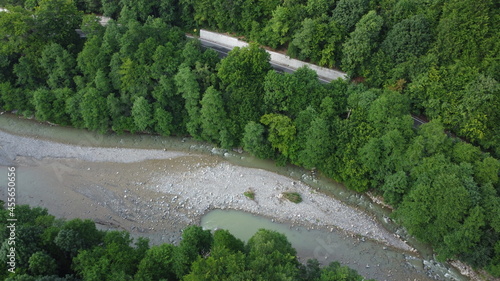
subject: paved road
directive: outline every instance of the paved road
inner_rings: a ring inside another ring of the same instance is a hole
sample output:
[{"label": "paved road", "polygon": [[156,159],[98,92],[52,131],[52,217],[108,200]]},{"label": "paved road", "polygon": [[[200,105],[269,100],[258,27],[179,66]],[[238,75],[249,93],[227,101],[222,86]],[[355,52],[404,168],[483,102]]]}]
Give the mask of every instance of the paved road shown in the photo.
[{"label": "paved road", "polygon": [[[230,47],[216,43],[215,42],[206,40],[201,38],[197,38],[201,43],[204,47],[213,49],[214,50],[218,52],[220,57],[222,58],[227,56],[229,52],[229,51],[233,50]],[[277,71],[282,73],[286,72],[287,73],[291,73],[295,72],[296,69],[286,66],[272,62],[270,62],[271,66]],[[321,77],[318,77],[319,80],[324,83],[328,83],[331,81]],[[193,37],[188,35],[187,37],[191,38],[195,38]]]}]

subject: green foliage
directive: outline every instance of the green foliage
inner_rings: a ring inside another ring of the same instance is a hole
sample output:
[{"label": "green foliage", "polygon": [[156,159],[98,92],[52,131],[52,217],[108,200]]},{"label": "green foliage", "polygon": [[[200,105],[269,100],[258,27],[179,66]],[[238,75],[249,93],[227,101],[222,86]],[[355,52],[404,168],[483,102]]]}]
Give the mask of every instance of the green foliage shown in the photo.
[{"label": "green foliage", "polygon": [[229,123],[222,98],[222,94],[213,87],[209,87],[205,93],[200,103],[201,105],[200,113],[201,121],[202,135],[204,139],[213,142],[218,143],[225,148],[229,148],[233,146],[233,142],[228,124]]},{"label": "green foliage", "polygon": [[268,139],[272,146],[272,147],[276,149],[282,154],[286,157],[290,157],[291,147],[292,143],[295,137],[296,129],[292,121],[289,117],[279,114],[267,114],[262,116],[260,122],[265,125],[269,127],[269,132]]},{"label": "green foliage", "polygon": [[38,32],[47,39],[52,42],[65,46],[76,43],[78,36],[75,30],[81,22],[82,18],[82,13],[77,8],[74,1],[70,0],[41,0],[35,10],[34,14],[36,27]]},{"label": "green foliage", "polygon": [[299,27],[304,15],[304,10],[302,5],[280,5],[274,10],[272,14],[272,18],[268,21],[266,26],[263,29],[261,33],[261,43],[262,43],[273,48],[277,48],[281,46],[290,41],[294,33]]},{"label": "green foliage", "polygon": [[45,275],[51,275],[55,273],[56,273],[57,265],[55,260],[51,256],[46,253],[42,251],[41,251],[34,253],[29,259],[29,270],[31,274],[36,276]]},{"label": "green foliage", "polygon": [[352,32],[355,26],[362,17],[364,15],[369,11],[370,6],[368,0],[339,0],[335,8],[332,13],[332,19],[342,26],[345,34],[346,33]]},{"label": "green foliage", "polygon": [[5,55],[18,54],[24,54],[32,47],[40,47],[41,43],[39,38],[30,31],[35,27],[35,22],[30,12],[26,11],[21,7],[9,7],[9,12],[0,12],[0,32],[2,40],[2,44],[0,47],[0,53]]},{"label": "green foliage", "polygon": [[244,149],[252,154],[257,157],[262,158],[267,158],[272,157],[273,153],[271,145],[267,139],[266,135],[266,131],[265,127],[261,124],[257,123],[251,120],[245,127],[242,141]]},{"label": "green foliage", "polygon": [[488,0],[479,2],[468,0],[454,0],[446,2],[443,6],[443,14],[436,29],[437,33],[435,52],[443,62],[448,63],[460,60],[470,66],[476,66],[480,65],[482,60],[489,56],[491,51],[498,42],[495,43],[498,33],[498,14],[493,14],[499,9],[494,7],[494,1]]},{"label": "green foliage", "polygon": [[381,49],[396,63],[400,63],[406,61],[413,56],[418,57],[424,54],[428,49],[431,41],[430,24],[426,18],[420,15],[416,15],[407,19],[405,19],[393,26],[381,46]]},{"label": "green foliage", "polygon": [[259,276],[264,280],[277,280],[296,279],[299,273],[298,263],[296,257],[296,251],[287,240],[284,235],[277,232],[261,229],[253,236],[252,236],[246,245],[248,254],[248,267],[255,272],[258,272]]},{"label": "green foliage", "polygon": [[51,90],[40,88],[32,93],[33,97],[32,102],[35,108],[35,115],[38,119],[45,120],[65,125],[68,123],[68,117],[65,110],[66,100],[74,93],[69,89],[67,88]]},{"label": "green foliage", "polygon": [[[498,8],[493,1],[343,0],[280,1],[276,0],[200,1],[31,0],[25,1],[6,0],[9,12],[0,13],[0,108],[56,123],[105,132],[111,129],[117,133],[143,131],[165,135],[188,135],[228,148],[240,146],[257,157],[276,159],[278,164],[290,163],[316,169],[357,191],[373,190],[396,208],[396,218],[414,235],[434,245],[440,258],[456,258],[499,275],[500,248],[498,241],[500,230],[499,165],[500,146],[499,43]],[[313,263],[302,270],[284,253],[250,258],[250,248],[235,250],[228,246],[214,246],[209,236],[192,230],[203,242],[151,251],[149,260],[165,256],[153,270],[138,259],[147,252],[131,247],[129,238],[114,236],[119,242],[105,244],[102,237],[90,242],[76,229],[64,228],[62,223],[41,214],[39,221],[23,217],[35,225],[26,228],[20,255],[25,273],[41,272],[40,256],[50,255],[56,263],[58,276],[76,273],[71,267],[72,258],[84,252],[79,261],[88,265],[97,260],[102,264],[77,273],[97,280],[154,279],[197,279],[218,278],[280,280],[305,276],[313,281],[350,277],[348,270],[332,265],[330,270],[321,270]],[[183,31],[196,32],[201,26],[230,32],[324,66],[341,66],[351,77],[362,76],[356,85],[341,80],[321,85],[314,71],[303,67],[292,74],[279,74],[271,70],[268,54],[256,44],[234,50],[221,62],[216,51],[203,49],[198,41],[185,38]],[[82,18],[82,12],[102,12],[117,19],[102,28],[91,15]],[[414,128],[409,112],[426,115],[433,122]],[[121,261],[108,253],[121,253],[137,265],[117,266]],[[471,144],[448,138],[445,130],[461,137]],[[85,31],[87,39],[77,38],[76,27]],[[273,269],[273,258],[285,263]],[[394,90],[368,89],[366,85]],[[31,279],[29,275],[19,274],[19,279]],[[94,249],[95,243],[103,246],[101,250]],[[32,213],[21,208],[21,215]],[[47,281],[65,277],[46,277]]]},{"label": "green foliage", "polygon": [[365,280],[369,281],[374,279],[371,279],[368,280],[359,275],[355,271],[351,269],[346,266],[341,266],[340,263],[336,262],[332,262],[326,267],[322,270],[320,278],[316,280],[322,281],[335,280],[361,281]]},{"label": "green foliage", "polygon": [[285,198],[290,201],[294,203],[298,203],[302,202],[302,198],[300,194],[296,192],[285,192],[283,193],[282,193],[284,198]]},{"label": "green foliage", "polygon": [[209,253],[210,247],[212,243],[213,238],[209,230],[202,230],[202,228],[198,226],[190,226],[183,230],[182,239],[178,247],[175,251],[174,258],[173,269],[176,275],[180,279],[189,272],[190,265],[199,257],[197,256],[203,256]]},{"label": "green foliage", "polygon": [[153,123],[154,122],[153,115],[152,105],[143,97],[138,97],[135,101],[132,108],[132,114],[136,128],[140,131],[144,131],[148,130]]},{"label": "green foliage", "polygon": [[163,244],[159,246],[154,246],[147,250],[144,257],[138,266],[138,270],[135,276],[136,280],[158,280],[162,279],[173,280],[176,278],[173,269],[173,260],[175,248],[173,245],[167,244]]},{"label": "green foliage", "polygon": [[330,128],[327,121],[324,119],[319,117],[311,121],[305,134],[307,137],[304,145],[304,149],[300,153],[300,160],[306,168],[320,167],[324,167],[324,162],[330,153],[331,143]]},{"label": "green foliage", "polygon": [[66,255],[70,257],[75,257],[80,250],[85,250],[90,249],[95,246],[99,244],[103,236],[101,232],[97,230],[93,221],[89,220],[74,219],[65,223],[61,228],[54,240],[55,245],[65,252]]},{"label": "green foliage", "polygon": [[323,66],[332,67],[336,64],[336,60],[339,58],[340,48],[340,43],[343,38],[341,29],[335,21],[328,21],[328,19],[318,19],[314,20],[310,18],[306,18],[302,23],[302,27],[295,33],[288,50],[289,54],[303,60],[309,59],[313,62]]},{"label": "green foliage", "polygon": [[383,19],[374,11],[370,11],[360,19],[360,20],[356,25],[356,29],[349,35],[349,39],[343,44],[343,51],[342,68],[352,77],[362,74],[362,67],[369,58],[377,46],[377,40],[383,24]]},{"label": "green foliage", "polygon": [[130,279],[137,270],[137,265],[143,258],[145,253],[148,248],[147,241],[145,245],[141,245],[140,239],[136,248],[130,246],[132,240],[127,232],[110,231],[106,233],[103,239],[103,246],[81,251],[78,256],[74,258],[73,262],[75,270],[85,280],[117,280],[118,278],[122,280]]},{"label": "green foliage", "polygon": [[82,98],[80,106],[81,110],[81,113],[85,127],[91,130],[95,130],[103,133],[103,132],[107,131],[108,127],[109,118],[107,112],[106,99],[94,88],[88,88],[83,90],[82,91]]},{"label": "green foliage", "polygon": [[245,191],[244,194],[246,197],[252,200],[255,200],[255,192],[251,190],[247,190],[249,191]]},{"label": "green foliage", "polygon": [[175,77],[175,82],[179,92],[185,100],[185,104],[186,110],[188,114],[188,120],[186,126],[187,131],[194,137],[201,137],[201,123],[200,108],[199,104],[201,99],[200,88],[195,76],[193,72],[186,66],[179,68],[179,70]]},{"label": "green foliage", "polygon": [[262,114],[262,110],[259,106],[263,100],[263,82],[266,75],[271,68],[269,61],[269,54],[255,44],[251,44],[248,48],[234,48],[225,59],[217,66],[218,76],[221,82],[221,90],[225,92],[223,97],[225,101],[228,115],[233,123],[235,136],[239,141],[243,133],[244,126],[251,121],[257,121]]}]

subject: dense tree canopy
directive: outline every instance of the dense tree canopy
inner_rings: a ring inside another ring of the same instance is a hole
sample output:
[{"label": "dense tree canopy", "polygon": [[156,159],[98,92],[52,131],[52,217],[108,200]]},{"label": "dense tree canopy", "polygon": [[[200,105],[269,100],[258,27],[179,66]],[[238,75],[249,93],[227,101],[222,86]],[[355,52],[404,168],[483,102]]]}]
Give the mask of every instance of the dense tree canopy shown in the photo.
[{"label": "dense tree canopy", "polygon": [[[460,259],[500,277],[500,163],[500,119],[499,8],[494,1],[341,0],[335,1],[311,0],[166,1],[66,0],[5,0],[0,2],[10,12],[0,12],[0,109],[55,123],[104,132],[146,132],[167,135],[188,135],[226,148],[241,147],[258,157],[275,159],[279,164],[290,163],[317,170],[357,191],[373,190],[395,207],[395,217],[413,235],[433,245],[439,257]],[[217,268],[224,277],[238,270],[240,280],[252,274],[243,251],[219,250],[234,266],[225,266],[222,255],[199,259],[196,249],[185,249],[189,262],[175,264],[172,249],[163,248],[136,254],[136,273],[117,267],[112,272],[117,279],[135,274],[144,280],[157,275],[139,262],[139,258],[167,257],[157,266],[165,269],[165,276],[190,276],[191,280],[206,273],[208,267]],[[51,274],[53,267],[52,259],[41,264],[42,257],[51,256],[60,268],[61,255],[74,256],[81,246],[87,255],[79,261],[82,266],[91,263],[97,255],[69,229],[49,233],[60,250],[53,252],[47,247],[33,244],[20,255],[28,274]],[[346,71],[356,83],[340,80],[321,85],[312,69],[302,68],[291,74],[280,74],[271,69],[268,55],[259,43],[305,60]],[[242,36],[254,42],[245,48],[236,48],[221,60],[215,51],[202,48],[199,41],[185,38],[184,31],[196,33],[199,28],[209,28]],[[82,13],[103,13],[114,18],[103,28],[92,14],[82,17]],[[426,125],[414,126],[410,114],[423,115],[432,121]],[[337,265],[316,275],[312,263],[309,269],[314,276],[335,276]],[[126,237],[122,237],[122,245],[109,245],[109,251],[129,251]],[[291,262],[286,273],[270,272],[266,275],[298,276]],[[34,237],[44,236],[42,227],[30,227],[25,231]],[[275,257],[285,261],[288,254],[277,251]],[[78,38],[76,28],[86,32],[86,38]],[[102,263],[114,264],[113,256]],[[59,270],[60,277],[72,272]],[[93,275],[104,269],[93,268]],[[256,259],[255,266],[265,263]]]}]

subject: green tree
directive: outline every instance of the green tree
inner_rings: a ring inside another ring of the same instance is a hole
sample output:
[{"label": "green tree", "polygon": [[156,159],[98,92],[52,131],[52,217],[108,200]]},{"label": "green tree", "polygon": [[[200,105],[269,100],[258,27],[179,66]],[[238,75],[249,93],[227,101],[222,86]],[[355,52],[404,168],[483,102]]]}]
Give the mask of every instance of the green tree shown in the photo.
[{"label": "green tree", "polygon": [[250,121],[245,127],[242,141],[244,149],[252,154],[257,157],[264,159],[269,158],[273,155],[273,151],[271,145],[267,139],[266,135],[266,131],[264,126],[254,121]]},{"label": "green tree", "polygon": [[99,36],[94,36],[87,39],[82,50],[78,53],[77,60],[77,64],[78,68],[82,73],[87,81],[90,82],[96,75],[99,70],[104,70],[109,71],[110,56],[106,55],[102,49],[103,43],[103,39]]},{"label": "green tree", "polygon": [[272,13],[272,17],[262,31],[261,38],[262,43],[273,48],[277,48],[282,46],[291,40],[293,35],[300,26],[300,24],[305,14],[303,5],[296,5],[292,4],[288,5],[284,4],[277,7]]},{"label": "green tree", "polygon": [[410,233],[423,240],[437,246],[444,242],[444,237],[462,226],[462,222],[466,218],[472,203],[470,193],[461,181],[461,172],[454,166],[449,165],[447,161],[443,156],[438,154],[436,156],[424,158],[422,164],[414,168],[411,173],[414,179],[414,187],[404,199],[396,213],[401,222],[407,227]]},{"label": "green tree", "polygon": [[49,87],[53,89],[58,88],[71,87],[73,83],[72,84],[72,79],[75,73],[74,69],[75,69],[76,64],[75,60],[70,53],[66,50],[59,44],[54,43],[46,46],[42,52],[40,60],[40,65],[45,72],[47,76],[46,82]]},{"label": "green tree", "polygon": [[303,150],[300,153],[300,160],[304,167],[309,168],[318,167],[322,167],[324,162],[326,158],[329,154],[331,145],[330,129],[328,123],[325,119],[318,117],[311,122],[309,128],[306,133],[308,137]]},{"label": "green tree", "polygon": [[147,240],[139,239],[134,249],[131,245],[132,241],[128,232],[109,231],[104,235],[102,247],[94,247],[91,249],[80,251],[78,255],[73,260],[73,265],[76,271],[81,276],[86,280],[126,280],[131,279],[136,272],[139,261],[143,259],[146,252],[149,247]]},{"label": "green tree", "polygon": [[443,6],[442,13],[439,23],[436,29],[437,33],[435,49],[435,53],[445,64],[454,62],[456,60],[462,60],[467,66],[479,66],[484,59],[493,54],[491,50],[498,47],[497,36],[498,38],[498,14],[493,1],[489,0],[479,2],[468,0],[463,1],[453,0],[451,1],[446,1]]},{"label": "green tree", "polygon": [[360,19],[356,25],[356,29],[349,35],[349,39],[343,44],[343,51],[342,68],[352,77],[362,74],[362,69],[372,53],[377,47],[377,42],[383,23],[383,19],[374,11],[370,11]]},{"label": "green tree", "polygon": [[174,131],[173,120],[172,114],[168,111],[167,111],[156,104],[155,103],[154,110],[154,116],[153,116],[155,124],[155,132],[156,132],[162,135],[167,136],[171,134]]},{"label": "green tree", "polygon": [[49,255],[46,252],[41,251],[34,253],[29,259],[29,269],[30,273],[36,276],[52,275],[56,273],[57,273],[57,265],[55,260]]},{"label": "green tree", "polygon": [[100,243],[103,235],[100,231],[96,229],[94,222],[90,220],[74,219],[66,222],[58,233],[54,240],[55,244],[66,253],[67,257],[75,257],[78,253],[79,249],[80,250],[90,249]]},{"label": "green tree", "polygon": [[75,31],[79,26],[82,20],[82,13],[77,8],[74,1],[70,0],[41,0],[35,10],[34,17],[37,30],[46,40],[65,46],[76,43],[79,38]]},{"label": "green tree", "polygon": [[365,14],[369,11],[370,7],[370,2],[367,0],[341,0],[336,3],[336,6],[332,13],[332,19],[343,27],[343,32],[347,34],[348,33],[353,31],[355,26]]},{"label": "green tree", "polygon": [[402,21],[393,26],[393,28],[388,32],[387,36],[381,45],[381,49],[389,56],[394,63],[400,63],[406,61],[413,56],[418,57],[427,52],[431,42],[431,27],[429,22],[423,15],[416,15]]},{"label": "green tree", "polygon": [[183,280],[240,280],[248,274],[246,271],[246,261],[244,251],[244,245],[242,241],[236,238],[226,230],[216,230],[213,236],[213,244],[212,244],[210,256],[206,258],[200,257],[192,264],[190,273],[183,278]]},{"label": "green tree", "polygon": [[480,241],[483,234],[482,228],[485,226],[485,214],[484,209],[479,206],[476,206],[469,211],[470,213],[468,217],[464,221],[461,226],[455,229],[450,233],[444,236],[444,245],[437,248],[441,259],[455,258],[464,253],[471,253],[478,249],[478,244]]},{"label": "green tree", "polygon": [[41,88],[33,92],[33,96],[32,103],[34,104],[36,112],[35,113],[37,119],[55,122],[61,124],[65,125],[69,123],[69,117],[66,113],[65,109],[66,101],[73,93],[70,89],[67,88],[51,90]]},{"label": "green tree", "polygon": [[365,280],[369,281],[373,281],[373,279],[368,280],[364,278],[355,271],[346,266],[342,266],[337,262],[332,262],[321,270],[321,275],[319,279],[316,280],[321,281],[338,280],[361,281]]},{"label": "green tree", "polygon": [[323,66],[332,67],[336,64],[336,60],[341,57],[339,56],[341,48],[340,43],[343,38],[341,30],[336,21],[330,21],[327,17],[313,19],[307,18],[302,22],[302,26],[294,35],[288,50],[289,54],[297,57],[302,60],[310,59],[313,62]]},{"label": "green tree", "polygon": [[104,16],[110,17],[114,19],[117,19],[120,11],[122,10],[123,6],[122,1],[118,0],[101,0],[102,6],[102,8]]},{"label": "green tree", "polygon": [[299,264],[296,258],[296,251],[284,235],[277,232],[261,229],[251,237],[247,244],[248,267],[263,280],[292,280],[297,279],[299,272]]},{"label": "green tree", "polygon": [[[316,72],[306,67],[301,67],[292,74],[286,74],[282,75],[273,71],[268,72],[265,78],[264,85],[264,108],[266,112],[273,113],[282,113],[294,118],[305,108],[309,106],[315,108],[319,107],[324,96],[326,96],[326,89],[318,81]],[[308,93],[306,96],[302,93]]]},{"label": "green tree", "polygon": [[173,270],[174,256],[175,246],[168,244],[163,244],[159,246],[154,246],[149,249],[145,254],[144,258],[139,263],[137,272],[134,279],[141,281],[156,280],[166,279],[167,280],[175,280],[176,276]]},{"label": "green tree", "polygon": [[96,130],[100,132],[104,132],[108,129],[109,123],[109,117],[107,111],[107,101],[95,88],[91,87],[83,90],[82,93],[82,97],[80,106],[81,114],[83,121],[83,125],[87,128],[91,130]]},{"label": "green tree", "polygon": [[44,85],[44,72],[42,68],[39,63],[39,59],[34,54],[26,56],[20,58],[17,64],[13,65],[13,72],[16,77],[16,84],[26,89],[33,90],[38,88]]},{"label": "green tree", "polygon": [[18,54],[22,54],[26,55],[32,51],[31,48],[35,50],[44,44],[32,31],[35,25],[33,15],[21,7],[17,6],[18,7],[9,7],[9,12],[0,12],[0,31],[2,42],[0,49],[0,54],[5,55]]},{"label": "green tree", "polygon": [[245,271],[245,264],[246,262],[244,254],[240,252],[236,253],[230,253],[226,251],[224,255],[220,255],[217,257],[211,256],[207,258],[199,257],[192,265],[190,273],[181,280],[189,281],[204,280],[211,280],[215,281],[224,280],[247,280],[251,276],[255,278],[256,274]]},{"label": "green tree", "polygon": [[257,121],[262,114],[262,110],[259,105],[263,104],[263,84],[265,76],[271,68],[269,62],[269,54],[255,44],[251,44],[249,47],[241,48],[234,48],[227,57],[222,60],[218,66],[218,76],[221,82],[221,89],[224,94],[223,98],[225,102],[229,119],[235,124],[235,135],[236,139],[240,140],[243,133],[244,126],[250,121]]},{"label": "green tree", "polygon": [[271,113],[262,116],[260,122],[268,127],[268,133],[269,131],[268,139],[271,144],[273,148],[277,149],[282,155],[286,157],[290,157],[291,147],[296,134],[296,128],[292,121],[289,117],[283,115]]},{"label": "green tree", "polygon": [[192,72],[188,66],[181,66],[178,72],[175,76],[175,84],[179,93],[180,93],[185,100],[185,108],[188,115],[188,119],[186,124],[186,128],[189,134],[194,137],[201,138],[201,128],[200,105],[201,96],[200,91],[200,87],[193,72]]},{"label": "green tree", "polygon": [[209,87],[205,93],[200,103],[201,105],[200,113],[202,133],[203,138],[209,141],[218,143],[225,148],[229,148],[232,146],[234,141],[231,136],[229,123],[222,99],[222,94],[213,87]]},{"label": "green tree", "polygon": [[146,131],[150,129],[154,122],[153,115],[153,109],[151,104],[143,97],[138,97],[135,101],[132,108],[132,114],[136,128],[140,131]]},{"label": "green tree", "polygon": [[212,235],[209,230],[204,230],[198,226],[190,226],[185,228],[182,235],[182,239],[179,245],[175,251],[173,268],[176,276],[180,279],[189,272],[190,265],[201,255],[202,256],[208,254],[212,243],[213,239]]}]

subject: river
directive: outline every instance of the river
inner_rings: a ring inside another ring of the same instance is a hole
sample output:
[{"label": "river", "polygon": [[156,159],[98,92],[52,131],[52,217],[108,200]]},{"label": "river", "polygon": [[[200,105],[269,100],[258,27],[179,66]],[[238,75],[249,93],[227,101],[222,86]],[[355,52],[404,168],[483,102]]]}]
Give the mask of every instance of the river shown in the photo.
[{"label": "river", "polygon": [[[178,243],[182,227],[194,223],[209,229],[226,228],[241,240],[247,240],[258,228],[268,228],[284,233],[296,248],[300,259],[316,258],[323,264],[336,260],[355,269],[366,277],[381,280],[433,280],[430,276],[443,280],[468,280],[448,265],[432,261],[432,250],[406,236],[404,232],[389,219],[390,210],[376,204],[366,197],[346,189],[341,185],[294,166],[278,167],[271,161],[256,159],[244,153],[220,150],[206,144],[189,139],[143,135],[101,135],[84,130],[50,125],[5,114],[0,119],[0,162],[4,171],[9,164],[18,166],[18,202],[47,208],[55,216],[68,219],[79,217],[93,219],[102,229],[123,229],[131,232],[133,236],[146,236],[155,244],[164,242]],[[275,194],[288,190],[299,190],[305,198],[304,202],[297,205],[277,199]],[[257,199],[253,202],[242,196],[242,190],[257,189]],[[338,211],[335,220],[328,221],[333,215],[321,207]],[[404,237],[397,240],[392,233]],[[5,198],[5,188],[0,193]],[[406,246],[403,239],[407,240],[410,247]],[[411,246],[418,251],[411,252]]]}]

